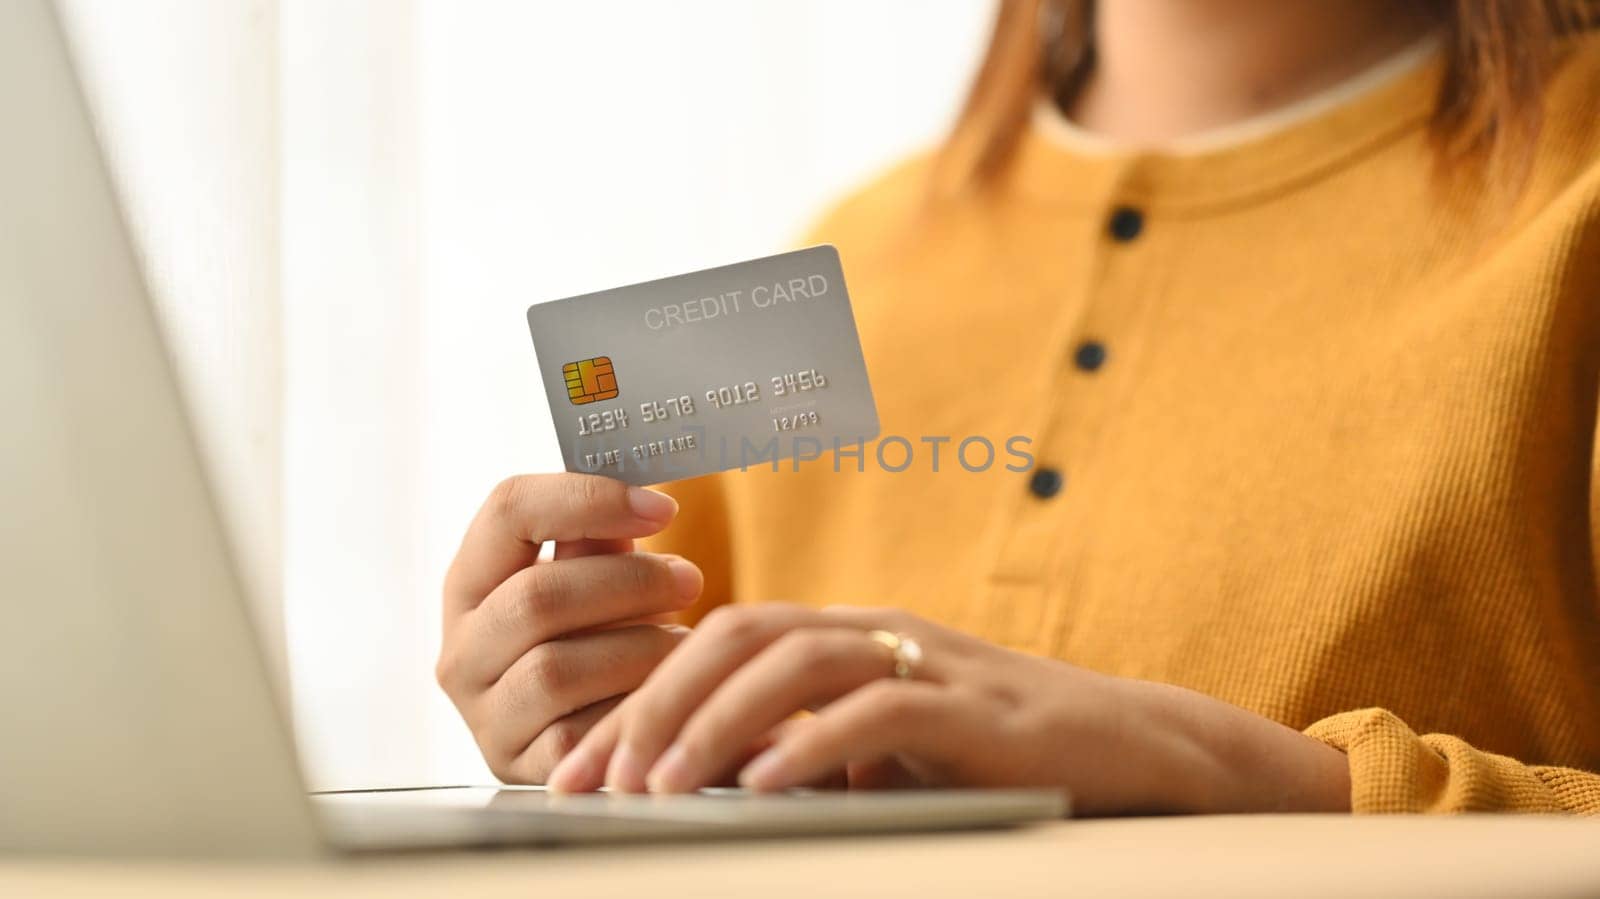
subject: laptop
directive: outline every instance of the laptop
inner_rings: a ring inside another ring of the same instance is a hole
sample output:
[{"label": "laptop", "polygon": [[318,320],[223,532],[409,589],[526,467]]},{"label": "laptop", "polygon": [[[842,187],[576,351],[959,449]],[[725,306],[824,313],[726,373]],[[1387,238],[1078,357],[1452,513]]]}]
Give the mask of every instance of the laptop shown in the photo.
[{"label": "laptop", "polygon": [[689,796],[553,795],[536,788],[427,788],[307,796],[282,705],[271,684],[160,332],[51,0],[5,0],[0,7],[0,405],[6,417],[0,471],[0,578],[0,852],[310,858],[336,851],[532,845],[990,827],[1063,817],[1068,798],[1056,791],[797,792],[770,796],[712,790]]}]

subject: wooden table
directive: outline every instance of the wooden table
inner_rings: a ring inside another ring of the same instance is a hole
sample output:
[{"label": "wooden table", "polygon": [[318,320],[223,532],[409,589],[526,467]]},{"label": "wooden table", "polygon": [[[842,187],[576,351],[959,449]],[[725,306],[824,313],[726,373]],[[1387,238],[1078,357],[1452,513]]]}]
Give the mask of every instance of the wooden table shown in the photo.
[{"label": "wooden table", "polygon": [[0,860],[0,895],[9,899],[38,896],[185,897],[455,897],[737,897],[751,899],[911,896],[1449,896],[1453,897],[1600,896],[1600,820],[1523,816],[1349,818],[1341,816],[1252,816],[1069,821],[998,832],[863,838],[736,842],[598,849],[419,854],[337,861],[315,866],[249,866],[163,862],[12,858]]}]

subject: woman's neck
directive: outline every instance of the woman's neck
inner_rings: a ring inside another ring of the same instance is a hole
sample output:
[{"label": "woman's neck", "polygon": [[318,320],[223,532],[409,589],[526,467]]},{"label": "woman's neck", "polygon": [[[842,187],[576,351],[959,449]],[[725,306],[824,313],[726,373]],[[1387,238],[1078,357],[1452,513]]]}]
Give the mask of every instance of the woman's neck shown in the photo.
[{"label": "woman's neck", "polygon": [[1435,22],[1420,11],[1425,4],[1396,0],[1100,0],[1094,13],[1094,63],[1069,107],[1070,118],[1085,129],[1126,144],[1158,144],[1247,119],[1332,87],[1401,50],[1432,28]]}]

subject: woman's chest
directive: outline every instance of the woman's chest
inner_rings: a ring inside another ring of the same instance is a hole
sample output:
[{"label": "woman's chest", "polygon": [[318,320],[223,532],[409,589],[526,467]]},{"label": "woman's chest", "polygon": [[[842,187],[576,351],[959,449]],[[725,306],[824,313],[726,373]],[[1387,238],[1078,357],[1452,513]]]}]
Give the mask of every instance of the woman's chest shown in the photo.
[{"label": "woman's chest", "polygon": [[[1154,677],[1233,648],[1256,653],[1263,668],[1278,665],[1287,644],[1335,650],[1362,621],[1415,612],[1418,604],[1500,588],[1521,594],[1577,589],[1594,407],[1593,317],[1555,281],[1537,278],[1538,261],[1460,263],[1426,244],[1403,249],[1371,236],[1301,235],[1264,248],[1261,221],[1199,222],[1147,216],[1137,240],[1120,240],[1091,217],[1010,221],[911,245],[897,258],[849,273],[885,434],[858,457],[825,457],[802,470],[757,473],[732,484],[735,533],[786,534],[781,540],[739,538],[740,596],[904,605],[1012,645]],[[1438,640],[1494,625],[1442,606],[1431,610]],[[1530,606],[1514,614],[1531,640],[1541,613]]]}]

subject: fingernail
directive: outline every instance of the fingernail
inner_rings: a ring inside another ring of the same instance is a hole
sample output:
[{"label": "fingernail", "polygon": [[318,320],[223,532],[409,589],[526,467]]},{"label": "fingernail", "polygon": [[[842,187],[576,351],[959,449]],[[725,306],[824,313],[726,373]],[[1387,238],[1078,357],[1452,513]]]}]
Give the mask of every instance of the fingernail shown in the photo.
[{"label": "fingernail", "polygon": [[703,586],[703,577],[697,566],[679,556],[668,556],[667,565],[674,581],[677,594],[682,597],[692,599],[698,596]]},{"label": "fingernail", "polygon": [[686,752],[677,744],[673,744],[659,759],[648,775],[648,785],[651,792],[675,792],[685,789],[688,785],[687,781],[690,774]]},{"label": "fingernail", "polygon": [[617,749],[612,758],[606,777],[606,783],[613,791],[628,792],[641,792],[645,786],[645,771],[631,747],[624,745]]},{"label": "fingernail", "polygon": [[745,766],[738,775],[740,785],[749,789],[758,790],[774,789],[783,785],[783,768],[786,761],[781,751],[775,746],[763,752]]},{"label": "fingernail", "polygon": [[665,494],[636,486],[629,486],[627,493],[629,506],[636,516],[650,521],[664,523],[671,520],[677,512],[678,505],[673,498]]}]

